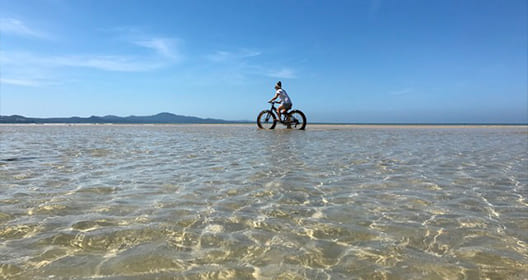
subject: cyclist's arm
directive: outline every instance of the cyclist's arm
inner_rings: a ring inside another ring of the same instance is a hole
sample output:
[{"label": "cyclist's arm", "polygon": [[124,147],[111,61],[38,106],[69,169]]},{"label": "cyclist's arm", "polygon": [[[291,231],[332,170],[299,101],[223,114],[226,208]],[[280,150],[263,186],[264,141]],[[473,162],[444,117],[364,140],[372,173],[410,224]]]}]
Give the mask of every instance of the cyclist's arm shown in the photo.
[{"label": "cyclist's arm", "polygon": [[279,93],[276,93],[274,97],[270,100],[268,101],[271,102],[272,102],[280,96]]}]

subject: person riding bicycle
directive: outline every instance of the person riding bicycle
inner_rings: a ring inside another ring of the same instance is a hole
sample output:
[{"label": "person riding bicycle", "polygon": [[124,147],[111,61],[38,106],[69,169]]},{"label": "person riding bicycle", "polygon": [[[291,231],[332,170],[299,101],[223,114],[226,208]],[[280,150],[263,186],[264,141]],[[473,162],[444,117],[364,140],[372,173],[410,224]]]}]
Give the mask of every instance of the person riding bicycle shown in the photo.
[{"label": "person riding bicycle", "polygon": [[281,104],[277,109],[279,120],[281,120],[281,112],[285,113],[290,109],[292,108],[292,103],[290,98],[286,92],[282,87],[281,81],[278,81],[275,86],[275,88],[276,92],[274,97],[270,100],[269,101],[270,103],[274,101],[276,99],[280,97],[281,103]]}]

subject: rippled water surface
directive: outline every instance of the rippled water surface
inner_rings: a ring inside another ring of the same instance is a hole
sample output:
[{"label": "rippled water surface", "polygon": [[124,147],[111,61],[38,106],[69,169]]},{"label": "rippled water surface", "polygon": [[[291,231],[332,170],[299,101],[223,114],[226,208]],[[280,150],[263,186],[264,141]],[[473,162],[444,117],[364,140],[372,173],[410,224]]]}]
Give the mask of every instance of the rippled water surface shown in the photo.
[{"label": "rippled water surface", "polygon": [[309,126],[306,131],[275,130],[271,131],[258,130],[254,125],[88,125],[84,126],[27,125],[23,126],[0,126],[0,278],[15,279],[484,279],[526,279],[528,275],[528,132],[527,127],[453,127]]}]

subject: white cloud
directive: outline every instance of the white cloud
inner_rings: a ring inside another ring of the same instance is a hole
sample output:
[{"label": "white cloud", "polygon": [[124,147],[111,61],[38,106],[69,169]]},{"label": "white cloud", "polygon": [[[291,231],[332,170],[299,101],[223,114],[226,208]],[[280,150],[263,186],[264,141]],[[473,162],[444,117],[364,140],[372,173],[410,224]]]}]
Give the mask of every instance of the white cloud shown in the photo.
[{"label": "white cloud", "polygon": [[167,64],[160,59],[148,59],[132,56],[91,55],[77,55],[51,56],[37,55],[25,52],[2,52],[0,56],[0,63],[5,66],[6,71],[23,68],[25,69],[32,68],[39,68],[46,69],[64,67],[75,67],[90,68],[108,71],[139,72],[144,71],[154,70]]},{"label": "white cloud", "polygon": [[217,51],[212,54],[207,55],[206,58],[211,61],[216,62],[221,62],[229,60],[230,57],[232,57],[232,55],[230,52],[222,51]]},{"label": "white cloud", "polygon": [[232,52],[228,51],[220,50],[218,50],[211,54],[207,55],[206,56],[207,59],[213,62],[229,62],[238,63],[242,60],[247,59],[245,58],[255,57],[261,55],[260,51],[251,50],[247,49],[240,49],[242,50]]},{"label": "white cloud", "polygon": [[146,58],[131,56],[86,55],[54,56],[47,56],[24,52],[0,52],[0,65],[2,65],[2,77],[1,82],[7,84],[21,86],[51,86],[60,84],[64,82],[65,71],[70,71],[71,68],[86,68],[105,71],[130,72],[142,72],[154,70],[164,67],[169,63],[165,60],[160,58]]},{"label": "white cloud", "polygon": [[[83,68],[106,71],[125,72],[143,72],[156,70],[184,60],[179,47],[182,41],[176,38],[158,37],[148,36],[137,31],[120,29],[127,34],[114,37],[121,40],[123,44],[131,44],[149,50],[149,53],[137,54],[139,53],[111,55],[103,53],[97,54],[79,54],[49,55],[38,52],[16,51],[0,51],[0,64],[2,68],[2,83],[21,86],[44,86],[62,83],[62,77],[72,68]],[[2,18],[0,22],[0,32],[22,36],[40,38],[49,38],[47,34],[30,28],[22,21],[11,18]]]},{"label": "white cloud", "polygon": [[262,53],[260,51],[245,49],[243,49],[240,53],[241,56],[244,57],[251,57],[260,56]]},{"label": "white cloud", "polygon": [[292,78],[296,78],[296,75],[294,70],[288,68],[284,68],[276,71],[268,72],[266,75],[270,77],[279,78],[286,78],[290,79]]},{"label": "white cloud", "polygon": [[21,86],[29,86],[33,87],[40,86],[41,84],[39,81],[27,79],[16,79],[4,78],[0,78],[0,82],[1,84],[5,84]]},{"label": "white cloud", "polygon": [[134,41],[133,43],[139,46],[147,48],[154,50],[157,54],[170,59],[178,61],[182,59],[182,56],[177,49],[177,45],[178,45],[180,41],[176,39],[166,38],[153,38],[151,39],[147,39]]},{"label": "white cloud", "polygon": [[17,19],[11,18],[2,18],[0,21],[0,33],[12,34],[20,36],[28,37],[43,38],[49,38],[49,35],[43,32],[33,29],[29,27],[23,22]]},{"label": "white cloud", "polygon": [[102,29],[102,31],[106,32],[119,41],[152,50],[156,54],[165,59],[169,59],[173,62],[180,62],[184,59],[184,55],[181,50],[181,47],[185,41],[179,38],[161,36],[148,33],[144,31],[144,28],[137,26],[118,26],[116,27]]},{"label": "white cloud", "polygon": [[227,69],[232,75],[236,73],[243,77],[250,75],[264,76],[278,78],[297,78],[296,72],[290,68],[272,69],[250,59],[262,55],[262,52],[256,50],[246,49],[241,49],[236,51],[232,51],[218,50],[206,56],[206,59],[214,63],[219,63],[219,69]]},{"label": "white cloud", "polygon": [[2,67],[2,76],[0,80],[1,83],[10,85],[38,87],[39,86],[56,84],[50,77],[50,72],[44,62],[31,59],[31,56],[26,53],[14,52],[4,52],[0,52],[0,64]]},{"label": "white cloud", "polygon": [[134,72],[138,72],[154,70],[165,65],[162,61],[141,59],[136,57],[118,56],[92,55],[86,55],[84,56],[67,56],[49,57],[45,59],[49,65],[57,67],[63,66],[74,67],[92,68],[95,69],[109,71]]}]

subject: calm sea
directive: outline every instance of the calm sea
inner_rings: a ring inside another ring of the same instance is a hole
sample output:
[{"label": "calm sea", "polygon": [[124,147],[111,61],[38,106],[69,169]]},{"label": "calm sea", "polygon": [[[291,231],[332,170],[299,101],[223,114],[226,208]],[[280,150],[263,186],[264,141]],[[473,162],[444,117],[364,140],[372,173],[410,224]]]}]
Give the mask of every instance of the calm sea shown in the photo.
[{"label": "calm sea", "polygon": [[0,278],[13,279],[528,279],[528,128],[519,126],[503,127],[429,126],[308,126],[306,131],[275,130],[271,131],[258,130],[255,125],[2,125],[0,129]]}]

